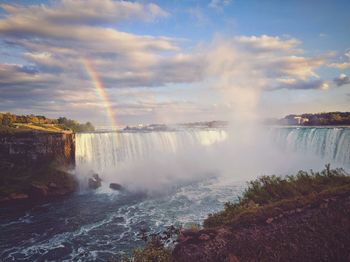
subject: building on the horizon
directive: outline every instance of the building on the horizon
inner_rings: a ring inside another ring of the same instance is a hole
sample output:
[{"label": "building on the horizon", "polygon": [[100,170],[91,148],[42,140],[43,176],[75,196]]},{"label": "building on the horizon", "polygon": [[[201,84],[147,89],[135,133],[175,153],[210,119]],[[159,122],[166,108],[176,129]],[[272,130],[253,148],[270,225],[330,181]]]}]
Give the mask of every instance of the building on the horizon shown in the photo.
[{"label": "building on the horizon", "polygon": [[294,124],[301,125],[302,125],[308,122],[310,121],[308,120],[310,119],[299,116],[295,116],[294,119],[296,123]]}]

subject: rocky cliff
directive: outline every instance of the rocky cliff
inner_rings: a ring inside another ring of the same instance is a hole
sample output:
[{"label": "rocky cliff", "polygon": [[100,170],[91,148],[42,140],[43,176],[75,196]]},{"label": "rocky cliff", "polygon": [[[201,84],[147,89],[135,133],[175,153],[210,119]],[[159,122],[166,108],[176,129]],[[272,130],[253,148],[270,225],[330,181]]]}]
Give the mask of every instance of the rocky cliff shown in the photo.
[{"label": "rocky cliff", "polygon": [[22,133],[4,134],[0,134],[0,156],[1,162],[7,162],[13,165],[20,164],[35,165],[50,161],[56,161],[63,166],[66,167],[74,166],[75,156],[75,137],[74,133],[53,133],[29,132]]},{"label": "rocky cliff", "polygon": [[264,176],[250,182],[239,201],[232,203],[226,203],[223,211],[209,216],[204,222],[204,229],[198,230],[183,230],[178,238],[178,242],[173,251],[173,260],[181,262],[194,261],[204,261],[209,262],[226,261],[230,262],[261,261],[349,261],[350,257],[350,176],[342,169],[330,169],[330,165],[326,165],[326,169],[320,172],[309,172],[299,171],[297,175],[283,178],[274,176]]},{"label": "rocky cliff", "polygon": [[0,197],[2,200],[38,197],[49,195],[61,195],[73,191],[74,183],[72,176],[67,173],[68,170],[74,167],[75,161],[75,133],[57,133],[35,132],[19,132],[17,133],[0,133]]}]

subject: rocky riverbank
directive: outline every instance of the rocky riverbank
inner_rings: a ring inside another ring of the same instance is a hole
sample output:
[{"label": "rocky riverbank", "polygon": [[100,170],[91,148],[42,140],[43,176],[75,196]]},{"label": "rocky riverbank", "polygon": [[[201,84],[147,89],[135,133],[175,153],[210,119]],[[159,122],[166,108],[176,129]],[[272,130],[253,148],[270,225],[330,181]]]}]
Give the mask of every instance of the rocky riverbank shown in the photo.
[{"label": "rocky riverbank", "polygon": [[329,166],[323,172],[309,174],[303,171],[296,176],[285,179],[274,177],[264,177],[259,180],[251,182],[249,187],[243,195],[239,203],[228,203],[223,212],[209,216],[204,223],[205,228],[201,230],[184,230],[178,237],[178,242],[171,254],[174,261],[228,261],[232,262],[245,261],[350,261],[350,177],[341,170],[330,170]]},{"label": "rocky riverbank", "polygon": [[234,227],[226,226],[196,231],[183,231],[173,252],[173,256],[176,261],[228,261],[232,262],[245,261],[349,261],[350,257],[350,189],[340,194],[330,195],[305,206],[301,205],[299,207],[288,210],[283,209],[278,206],[274,207],[276,214],[271,218],[268,213],[261,216],[258,220],[248,224]]},{"label": "rocky riverbank", "polygon": [[172,248],[164,244],[173,238],[173,234],[161,234],[153,236],[147,242],[144,248],[135,250],[132,259],[127,258],[122,261],[146,262],[161,261],[183,262],[202,261],[208,262],[285,261],[301,262],[305,261],[350,261],[350,176],[342,169],[330,169],[330,165],[326,165],[326,169],[320,172],[308,172],[300,171],[297,175],[284,177],[270,176],[264,176],[250,182],[238,201],[225,203],[224,211],[214,214],[210,214],[203,224],[203,228],[195,227],[188,229],[176,229],[177,239]]}]

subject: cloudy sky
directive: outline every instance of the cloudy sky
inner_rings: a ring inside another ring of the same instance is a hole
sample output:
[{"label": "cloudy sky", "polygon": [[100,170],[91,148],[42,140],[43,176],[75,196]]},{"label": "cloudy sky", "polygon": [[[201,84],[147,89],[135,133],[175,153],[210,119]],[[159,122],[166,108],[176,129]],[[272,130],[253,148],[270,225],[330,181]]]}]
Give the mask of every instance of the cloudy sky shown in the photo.
[{"label": "cloudy sky", "polygon": [[[291,1],[269,0],[186,0],[149,1],[73,0],[28,1],[12,0],[0,2],[0,111],[22,114],[34,113],[54,117],[64,116],[82,121],[91,121],[98,126],[108,126],[112,123],[107,110],[112,110],[118,125],[142,123],[171,123],[220,119],[227,120],[231,115],[258,112],[261,117],[280,117],[289,113],[333,111],[350,111],[350,0],[295,0]],[[100,81],[103,91],[97,88],[96,79]]]}]

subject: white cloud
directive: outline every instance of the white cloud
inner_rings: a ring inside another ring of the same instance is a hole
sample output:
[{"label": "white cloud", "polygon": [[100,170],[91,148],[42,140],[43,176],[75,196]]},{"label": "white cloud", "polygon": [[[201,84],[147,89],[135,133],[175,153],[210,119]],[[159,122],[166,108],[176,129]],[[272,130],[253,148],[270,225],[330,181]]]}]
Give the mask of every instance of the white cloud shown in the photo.
[{"label": "white cloud", "polygon": [[277,79],[276,84],[275,86],[270,89],[273,90],[280,89],[305,90],[309,89],[313,90],[317,89],[322,90],[328,90],[330,87],[328,82],[323,80],[297,80],[292,78],[282,79],[284,78],[280,79]]},{"label": "white cloud", "polygon": [[328,66],[335,68],[341,69],[345,69],[350,68],[350,62],[346,62],[342,63],[332,63]]},{"label": "white cloud", "polygon": [[[178,39],[161,36],[138,35],[124,32],[114,28],[116,22],[126,19],[139,19],[147,22],[168,14],[155,4],[144,4],[103,0],[65,0],[53,5],[45,5],[24,7],[11,5],[1,5],[8,14],[0,18],[0,35],[4,40],[22,48],[26,65],[0,65],[0,96],[10,110],[11,101],[18,101],[22,107],[39,111],[46,107],[47,111],[67,113],[74,111],[89,116],[88,111],[95,115],[99,112],[104,113],[104,109],[95,93],[93,84],[86,71],[81,58],[89,59],[106,88],[109,95],[114,98],[111,103],[123,116],[139,114],[165,115],[172,110],[184,115],[185,111],[195,114],[205,113],[207,117],[213,109],[209,98],[207,107],[196,100],[199,95],[194,96],[187,102],[174,97],[167,102],[157,100],[156,95],[149,101],[143,98],[144,88],[161,87],[167,89],[169,85],[182,83],[190,86],[193,82],[204,87],[216,87],[210,91],[214,93],[218,90],[228,91],[227,102],[225,94],[224,104],[253,107],[258,103],[259,91],[280,89],[325,89],[329,84],[318,77],[317,69],[325,63],[325,59],[317,57],[307,57],[299,47],[300,43],[299,39],[265,35],[259,36],[240,36],[232,38],[215,38],[211,44],[202,44],[188,52],[183,50]],[[132,97],[119,99],[117,95],[123,88],[129,90],[133,87],[136,91]],[[229,1],[220,1],[221,6],[229,5]],[[16,103],[12,103],[13,108],[17,108]],[[93,108],[99,108],[95,113]]]},{"label": "white cloud", "polygon": [[336,85],[340,87],[341,86],[345,85],[350,84],[350,77],[344,74],[340,74],[338,77],[334,78],[334,83],[335,81]]},{"label": "white cloud", "polygon": [[333,63],[329,64],[329,68],[330,67],[341,69],[343,70],[344,69],[350,68],[350,50],[348,50],[344,55],[344,59],[347,61],[343,62]]},{"label": "white cloud", "polygon": [[273,36],[263,35],[261,36],[244,36],[236,37],[235,40],[238,44],[239,43],[246,48],[250,48],[252,50],[257,52],[266,51],[274,51],[272,52],[281,51],[285,51],[297,53],[301,51],[300,49],[296,49],[296,46],[300,44],[300,42],[298,39],[292,38],[283,39],[277,36]]},{"label": "white cloud", "polygon": [[208,7],[216,9],[222,9],[227,6],[231,4],[232,2],[232,0],[210,0],[209,5],[208,3]]},{"label": "white cloud", "polygon": [[50,23],[58,24],[62,25],[67,24],[96,24],[110,22],[118,22],[127,19],[137,19],[145,21],[151,21],[158,17],[164,17],[168,16],[168,13],[155,4],[143,4],[134,2],[124,1],[100,0],[64,0],[56,2],[50,6],[44,5],[21,6],[6,4],[1,4],[0,7],[6,11],[11,17],[2,25],[15,26],[22,26],[31,22],[32,25],[44,20]]},{"label": "white cloud", "polygon": [[350,61],[350,50],[348,50],[345,54],[345,55]]}]

